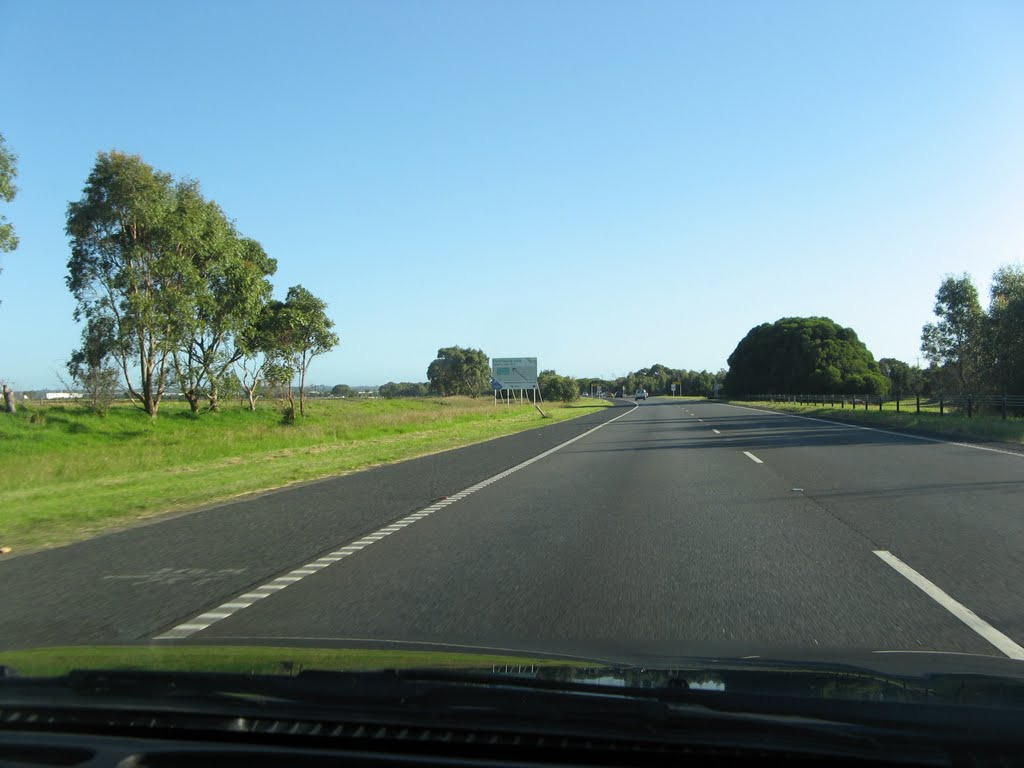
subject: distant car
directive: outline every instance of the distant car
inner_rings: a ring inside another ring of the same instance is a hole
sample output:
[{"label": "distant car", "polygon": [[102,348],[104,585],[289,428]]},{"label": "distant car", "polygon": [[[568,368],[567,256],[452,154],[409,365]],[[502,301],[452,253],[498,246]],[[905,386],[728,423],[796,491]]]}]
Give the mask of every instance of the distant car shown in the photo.
[{"label": "distant car", "polygon": [[636,390],[635,395],[635,400],[639,400],[642,399],[646,400],[648,398],[648,394],[643,388]]}]

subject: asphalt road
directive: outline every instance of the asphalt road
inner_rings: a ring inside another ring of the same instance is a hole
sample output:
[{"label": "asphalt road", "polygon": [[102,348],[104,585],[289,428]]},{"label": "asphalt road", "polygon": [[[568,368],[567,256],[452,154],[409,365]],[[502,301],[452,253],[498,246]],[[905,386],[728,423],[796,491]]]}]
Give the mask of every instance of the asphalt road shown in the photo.
[{"label": "asphalt road", "polygon": [[925,650],[1024,656],[1024,612],[1020,576],[1024,571],[1024,456],[702,401],[662,398],[616,407],[570,422],[439,455],[282,491],[117,533],[74,546],[0,562],[0,648],[121,641],[447,645],[610,656],[640,652],[729,655],[810,649]]}]

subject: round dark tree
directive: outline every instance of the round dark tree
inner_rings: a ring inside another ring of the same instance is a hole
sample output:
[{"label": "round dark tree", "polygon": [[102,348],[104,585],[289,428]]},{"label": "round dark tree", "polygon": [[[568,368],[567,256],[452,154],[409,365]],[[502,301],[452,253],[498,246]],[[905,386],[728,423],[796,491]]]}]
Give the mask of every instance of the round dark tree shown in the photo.
[{"label": "round dark tree", "polygon": [[794,317],[781,319],[771,324],[766,323],[751,329],[728,359],[729,370],[725,380],[726,391],[734,396],[770,393],[777,394],[884,394],[888,392],[889,383],[871,354],[852,329],[842,327],[830,319],[822,317]]}]

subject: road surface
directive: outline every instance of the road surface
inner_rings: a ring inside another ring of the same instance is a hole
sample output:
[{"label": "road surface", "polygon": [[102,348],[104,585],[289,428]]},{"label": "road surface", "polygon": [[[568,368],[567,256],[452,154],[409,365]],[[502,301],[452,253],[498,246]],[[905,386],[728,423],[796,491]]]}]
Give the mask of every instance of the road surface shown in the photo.
[{"label": "road surface", "polygon": [[105,536],[82,544],[0,562],[0,648],[101,642],[443,645],[611,656],[637,651],[730,655],[805,649],[932,650],[1024,657],[1024,503],[1024,456],[710,402],[657,397],[637,404],[624,402],[581,419],[438,455],[281,491]]}]

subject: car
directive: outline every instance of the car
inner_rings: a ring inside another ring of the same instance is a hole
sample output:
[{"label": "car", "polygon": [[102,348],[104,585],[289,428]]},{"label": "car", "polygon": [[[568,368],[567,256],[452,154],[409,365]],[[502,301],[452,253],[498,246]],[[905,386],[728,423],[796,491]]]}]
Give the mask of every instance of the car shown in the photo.
[{"label": "car", "polygon": [[648,393],[642,388],[636,390],[635,395],[635,400],[642,400],[640,399],[646,400],[648,397]]}]

